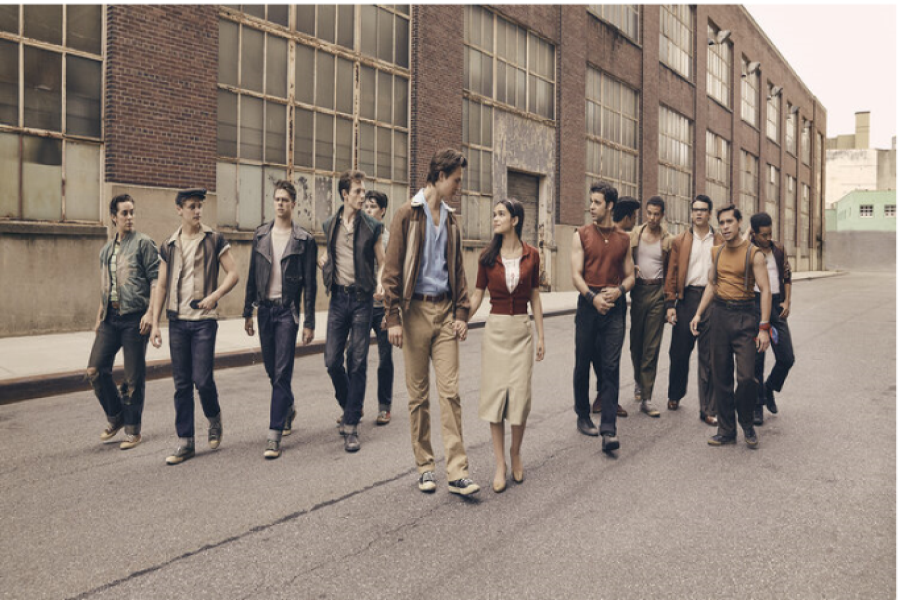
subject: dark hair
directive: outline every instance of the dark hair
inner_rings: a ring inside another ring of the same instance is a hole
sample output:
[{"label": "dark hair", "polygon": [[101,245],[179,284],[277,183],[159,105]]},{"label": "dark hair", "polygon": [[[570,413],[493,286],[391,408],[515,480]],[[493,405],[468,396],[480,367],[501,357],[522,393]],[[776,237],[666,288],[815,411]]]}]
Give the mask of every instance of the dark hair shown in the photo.
[{"label": "dark hair", "polygon": [[385,210],[387,209],[388,199],[387,195],[379,191],[375,190],[370,190],[366,192],[365,199],[367,201],[371,199],[375,201],[378,205],[380,209]]},{"label": "dark hair", "polygon": [[742,221],[742,215],[739,208],[738,208],[733,204],[729,204],[729,205],[719,209],[717,212],[717,220],[719,220],[722,214],[729,211],[733,211],[736,221]]},{"label": "dark hair", "polygon": [[613,213],[613,222],[620,222],[632,215],[641,208],[640,202],[634,198],[629,196],[623,196],[614,204]]},{"label": "dark hair", "polygon": [[441,173],[448,177],[454,173],[458,168],[467,168],[467,159],[461,152],[451,148],[446,148],[435,153],[430,162],[426,183],[435,184],[439,179]]},{"label": "dark hair", "polygon": [[710,212],[712,212],[713,208],[713,203],[711,199],[706,195],[700,194],[695,197],[691,204],[694,202],[699,201],[706,203]]},{"label": "dark hair", "polygon": [[751,228],[755,233],[759,233],[760,228],[765,227],[772,227],[773,224],[771,216],[766,212],[761,212],[751,216],[750,221]]},{"label": "dark hair", "polygon": [[342,173],[339,178],[338,186],[338,190],[340,201],[343,202],[343,192],[346,191],[349,193],[353,182],[363,182],[367,177],[364,172],[357,170],[349,170]]},{"label": "dark hair", "polygon": [[282,190],[286,191],[289,195],[292,202],[296,202],[296,195],[297,195],[295,186],[289,181],[285,180],[280,180],[275,183],[275,192]]},{"label": "dark hair", "polygon": [[[518,217],[518,221],[514,227],[515,235],[521,240],[524,222],[524,208],[521,202],[514,198],[500,199],[494,206],[503,205],[510,214],[511,219]],[[486,267],[491,267],[495,262],[501,248],[503,237],[501,234],[495,234],[492,239],[489,245],[484,249],[479,258],[479,263]]]},{"label": "dark hair", "polygon": [[653,196],[647,200],[646,205],[647,207],[652,206],[657,206],[661,209],[661,214],[664,215],[665,213],[665,202],[663,198],[659,196]]},{"label": "dark hair", "polygon": [[615,204],[618,200],[618,192],[616,188],[605,182],[595,182],[591,185],[590,194],[599,193],[603,194],[606,204]]},{"label": "dark hair", "polygon": [[128,194],[121,194],[114,197],[111,201],[109,206],[110,214],[114,216],[118,214],[118,204],[126,202],[130,202],[134,205],[134,199]]}]

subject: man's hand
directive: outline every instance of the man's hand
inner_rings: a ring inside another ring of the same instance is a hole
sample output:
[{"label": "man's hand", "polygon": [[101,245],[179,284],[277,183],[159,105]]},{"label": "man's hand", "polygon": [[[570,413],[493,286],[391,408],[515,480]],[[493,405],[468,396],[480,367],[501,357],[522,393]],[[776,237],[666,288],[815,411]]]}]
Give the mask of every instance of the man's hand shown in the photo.
[{"label": "man's hand", "polygon": [[785,319],[789,317],[790,311],[790,301],[786,301],[781,304],[781,309],[780,318]]},{"label": "man's hand", "polygon": [[621,290],[617,287],[607,287],[602,289],[600,293],[609,304],[612,305],[621,297]]},{"label": "man's hand", "polygon": [[255,331],[254,330],[253,317],[252,316],[245,318],[245,324],[244,328],[248,336],[254,336]]},{"label": "man's hand", "polygon": [[198,304],[198,308],[205,311],[209,311],[215,309],[219,298],[213,293],[206,297],[201,300]]},{"label": "man's hand", "polygon": [[394,346],[398,348],[402,348],[403,342],[403,333],[401,325],[396,325],[388,328],[388,339],[390,343]]},{"label": "man's hand", "polygon": [[757,336],[756,341],[757,353],[764,353],[768,348],[770,343],[769,336],[769,332],[765,330],[760,329]]},{"label": "man's hand", "polygon": [[303,328],[301,338],[301,343],[305,346],[309,344],[314,338],[314,329],[307,328]]},{"label": "man's hand", "polygon": [[453,323],[453,327],[456,337],[461,341],[466,341],[468,327],[466,322],[462,320],[455,320]]},{"label": "man's hand", "polygon": [[695,337],[699,335],[699,324],[701,320],[701,315],[696,314],[693,318],[690,323],[690,328],[692,333]]},{"label": "man's hand", "polygon": [[674,326],[677,322],[676,308],[668,308],[666,314],[666,318],[667,322]]},{"label": "man's hand", "polygon": [[600,314],[605,315],[611,307],[612,308],[613,304],[608,302],[602,292],[595,295],[593,299],[593,306]]},{"label": "man's hand", "polygon": [[158,324],[153,324],[151,329],[151,333],[150,340],[152,344],[155,348],[160,348],[162,344],[162,338],[160,330]]},{"label": "man's hand", "polygon": [[374,300],[379,301],[383,301],[384,297],[384,290],[382,285],[378,283],[378,285],[375,292],[373,296]]},{"label": "man's hand", "polygon": [[323,269],[325,265],[327,262],[327,256],[328,258],[327,252],[319,256],[317,260],[317,264],[320,269]]},{"label": "man's hand", "polygon": [[[151,332],[152,328],[152,316],[148,310],[142,317],[140,321],[139,330],[140,335],[147,335]],[[99,321],[98,324],[99,327]]]}]

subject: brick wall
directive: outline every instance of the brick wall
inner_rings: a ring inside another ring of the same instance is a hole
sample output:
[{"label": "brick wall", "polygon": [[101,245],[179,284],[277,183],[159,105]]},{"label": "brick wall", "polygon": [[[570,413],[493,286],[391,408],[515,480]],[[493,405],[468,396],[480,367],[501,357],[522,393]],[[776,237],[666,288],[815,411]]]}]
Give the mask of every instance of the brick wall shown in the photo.
[{"label": "brick wall", "polygon": [[106,179],[111,182],[178,188],[199,186],[215,189],[218,37],[217,6],[187,6],[109,5],[108,10],[106,117]]}]

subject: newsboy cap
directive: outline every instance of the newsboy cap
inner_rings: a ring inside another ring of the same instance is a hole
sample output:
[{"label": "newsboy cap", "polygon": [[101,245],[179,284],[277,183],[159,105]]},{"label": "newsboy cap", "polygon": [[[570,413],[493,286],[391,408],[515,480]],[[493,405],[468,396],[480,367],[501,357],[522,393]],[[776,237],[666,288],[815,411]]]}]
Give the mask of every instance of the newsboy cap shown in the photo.
[{"label": "newsboy cap", "polygon": [[202,188],[195,188],[193,189],[181,190],[177,192],[176,200],[176,204],[181,205],[186,200],[190,198],[198,198],[205,201],[207,190]]}]

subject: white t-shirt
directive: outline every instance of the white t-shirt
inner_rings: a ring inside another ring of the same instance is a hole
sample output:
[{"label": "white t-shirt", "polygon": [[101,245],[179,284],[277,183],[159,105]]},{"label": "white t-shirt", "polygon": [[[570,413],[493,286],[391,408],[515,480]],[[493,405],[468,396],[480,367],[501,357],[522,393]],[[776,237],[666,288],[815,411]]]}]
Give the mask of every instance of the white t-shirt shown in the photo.
[{"label": "white t-shirt", "polygon": [[191,236],[182,231],[179,240],[182,252],[182,257],[179,292],[180,302],[178,309],[179,319],[196,321],[204,319],[215,318],[215,311],[208,311],[192,308],[189,304],[193,301],[194,285],[194,269],[196,253],[205,234],[201,229],[196,235]]},{"label": "white t-shirt", "polygon": [[[780,294],[779,278],[778,273],[777,264],[775,259],[774,252],[770,252],[766,256],[767,271],[769,276],[770,290],[772,295]],[[754,291],[758,293],[760,292],[758,285],[754,285]]]},{"label": "white t-shirt", "polygon": [[281,298],[282,292],[282,273],[281,260],[283,256],[288,242],[291,236],[291,229],[279,230],[273,227],[271,233],[271,237],[273,248],[273,258],[272,267],[267,287],[267,298],[273,300]]}]

